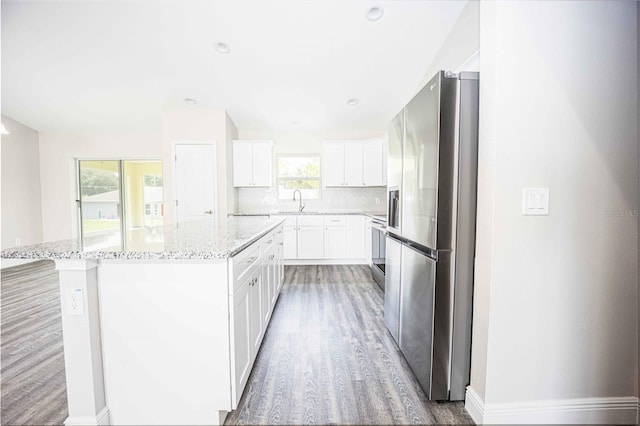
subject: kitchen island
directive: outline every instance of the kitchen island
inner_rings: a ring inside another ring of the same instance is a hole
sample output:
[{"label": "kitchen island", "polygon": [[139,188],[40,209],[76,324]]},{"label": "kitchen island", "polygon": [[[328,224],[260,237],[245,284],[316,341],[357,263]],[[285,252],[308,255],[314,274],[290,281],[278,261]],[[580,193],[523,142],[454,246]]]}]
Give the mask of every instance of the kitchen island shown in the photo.
[{"label": "kitchen island", "polygon": [[54,259],[60,275],[60,290],[69,417],[64,424],[222,424],[228,411],[235,409],[240,399],[270,319],[283,282],[283,220],[278,218],[238,217],[228,219],[219,225],[207,220],[131,231],[122,247],[101,246],[100,238],[84,241],[70,240],[4,250],[1,257],[15,259]]}]

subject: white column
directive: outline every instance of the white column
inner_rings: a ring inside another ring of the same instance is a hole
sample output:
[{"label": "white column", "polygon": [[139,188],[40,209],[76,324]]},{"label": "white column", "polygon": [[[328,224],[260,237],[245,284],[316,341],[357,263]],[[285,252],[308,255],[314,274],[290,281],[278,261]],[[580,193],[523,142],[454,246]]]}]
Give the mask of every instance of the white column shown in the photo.
[{"label": "white column", "polygon": [[[105,395],[99,306],[97,281],[98,261],[92,260],[56,260],[56,268],[59,272],[65,366],[69,417],[65,420],[65,425],[106,425],[110,422]],[[72,294],[81,301],[79,310],[77,301],[71,301]],[[73,303],[77,309],[72,309]]]}]

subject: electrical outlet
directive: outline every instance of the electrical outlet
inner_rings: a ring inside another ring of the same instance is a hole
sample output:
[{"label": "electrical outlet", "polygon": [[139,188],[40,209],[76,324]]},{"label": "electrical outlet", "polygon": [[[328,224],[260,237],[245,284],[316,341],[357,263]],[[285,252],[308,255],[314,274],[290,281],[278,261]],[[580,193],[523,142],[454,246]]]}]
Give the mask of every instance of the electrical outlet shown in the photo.
[{"label": "electrical outlet", "polygon": [[84,296],[82,288],[65,288],[66,304],[66,314],[72,316],[80,316],[84,315]]}]

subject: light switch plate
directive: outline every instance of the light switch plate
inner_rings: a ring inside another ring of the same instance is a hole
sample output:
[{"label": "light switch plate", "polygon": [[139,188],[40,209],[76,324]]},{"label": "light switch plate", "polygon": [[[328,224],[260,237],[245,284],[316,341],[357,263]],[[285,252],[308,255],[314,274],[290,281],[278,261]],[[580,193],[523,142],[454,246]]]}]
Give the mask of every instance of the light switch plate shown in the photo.
[{"label": "light switch plate", "polygon": [[523,188],[523,208],[522,215],[549,215],[549,188]]}]

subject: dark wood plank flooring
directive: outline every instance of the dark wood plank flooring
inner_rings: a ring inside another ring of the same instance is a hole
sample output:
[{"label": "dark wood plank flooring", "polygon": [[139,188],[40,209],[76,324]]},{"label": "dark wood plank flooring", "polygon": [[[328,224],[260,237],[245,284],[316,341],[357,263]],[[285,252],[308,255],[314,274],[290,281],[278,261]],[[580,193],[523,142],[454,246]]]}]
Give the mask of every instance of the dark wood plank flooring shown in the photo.
[{"label": "dark wood plank flooring", "polygon": [[285,282],[252,372],[237,410],[230,413],[225,423],[229,425],[240,424],[473,424],[462,402],[442,403],[428,401],[384,324],[383,313],[383,293],[372,280],[368,268],[361,266],[332,266],[288,266],[285,271]]},{"label": "dark wood plank flooring", "polygon": [[[291,266],[285,268],[285,283],[239,407],[227,417],[226,424],[471,424],[471,420],[461,403],[436,403],[428,401],[384,325],[382,308],[383,294],[371,279],[367,268],[360,266]],[[34,424],[62,424],[67,415],[58,279],[53,262],[42,261],[1,270],[1,421],[3,425]]]},{"label": "dark wood plank flooring", "polygon": [[68,415],[65,378],[61,315],[58,280],[58,275],[53,261],[40,261],[0,270],[1,292],[0,336],[1,340],[0,363],[1,383],[0,387],[1,407],[0,419],[3,425],[37,425],[62,424]]}]

